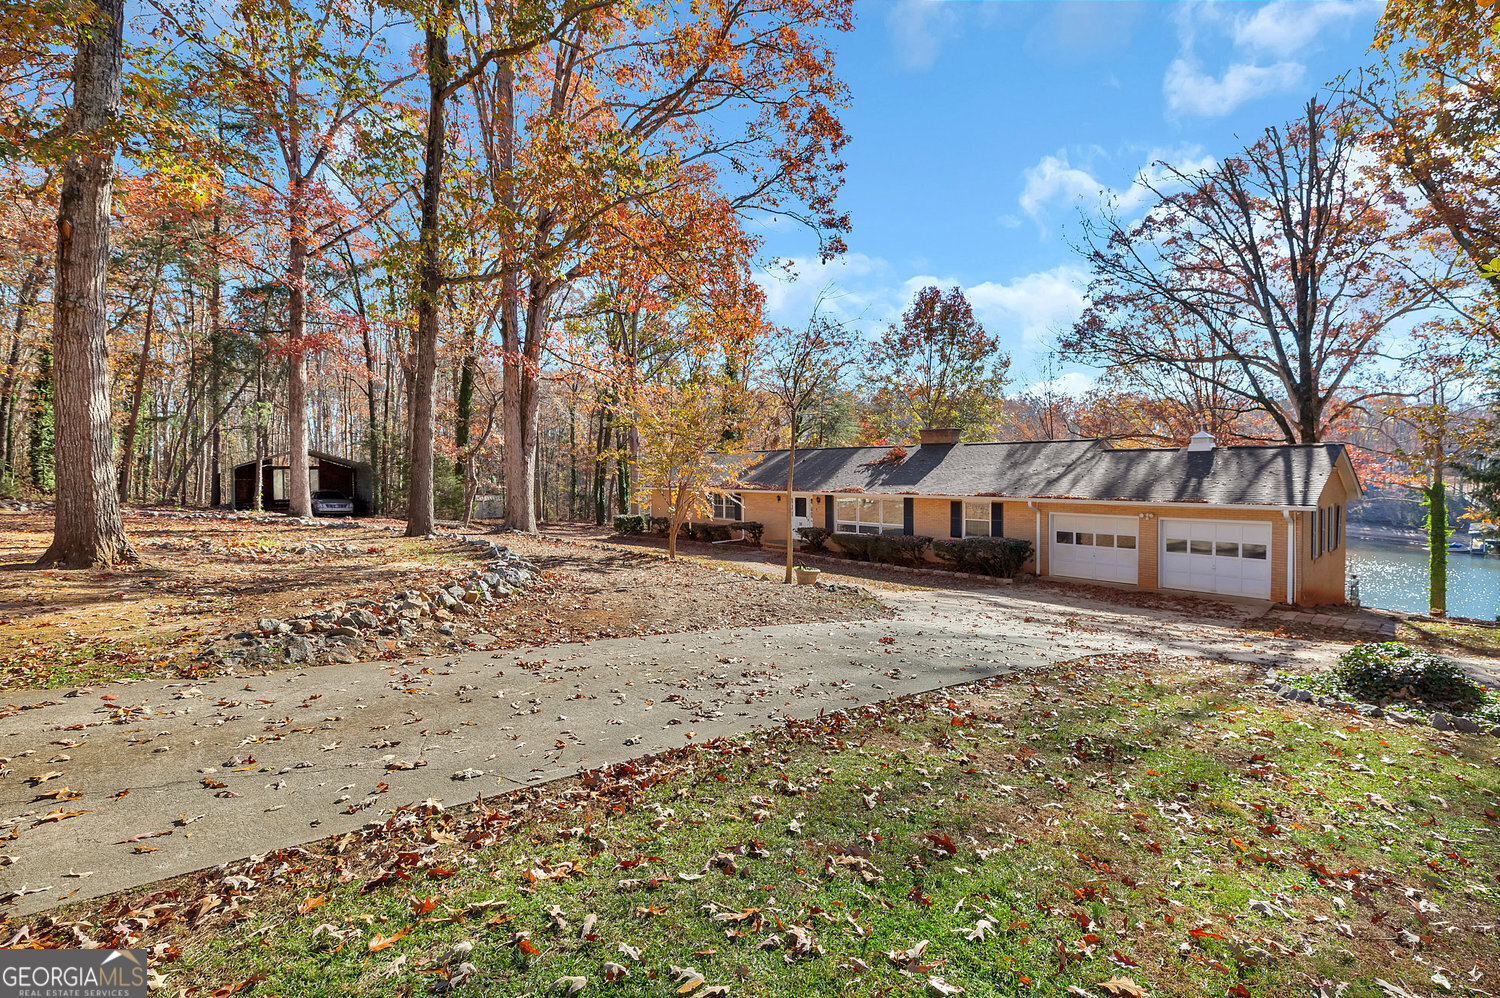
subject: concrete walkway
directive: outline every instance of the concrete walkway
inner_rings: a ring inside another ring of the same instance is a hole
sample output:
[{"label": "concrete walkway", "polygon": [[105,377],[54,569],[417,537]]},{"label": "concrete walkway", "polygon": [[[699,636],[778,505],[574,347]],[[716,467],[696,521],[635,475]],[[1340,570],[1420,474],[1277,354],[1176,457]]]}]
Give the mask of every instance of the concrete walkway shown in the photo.
[{"label": "concrete walkway", "polygon": [[474,652],[407,666],[369,663],[190,682],[146,682],[22,695],[0,726],[0,852],[15,858],[0,870],[0,894],[26,891],[7,911],[25,914],[357,828],[411,802],[433,797],[450,805],[656,751],[844,708],[1094,653],[1156,650],[1222,657],[1260,665],[1329,659],[1336,647],[1248,635],[1230,624],[1207,624],[1162,611],[1123,610],[1042,594],[931,590],[881,594],[899,613],[895,619],[743,629],[607,640],[502,653]]}]

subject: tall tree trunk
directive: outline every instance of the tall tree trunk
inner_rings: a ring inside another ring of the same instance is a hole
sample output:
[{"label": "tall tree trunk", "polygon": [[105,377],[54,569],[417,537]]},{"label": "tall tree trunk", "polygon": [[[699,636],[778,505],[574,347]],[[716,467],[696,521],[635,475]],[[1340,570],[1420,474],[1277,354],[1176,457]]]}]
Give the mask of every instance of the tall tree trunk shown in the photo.
[{"label": "tall tree trunk", "polygon": [[795,501],[794,496],[794,469],[796,450],[796,437],[797,423],[794,415],[791,427],[791,435],[789,443],[787,484],[786,489],[786,539],[786,552],[784,582],[789,584],[794,581],[794,541],[795,535],[793,526]]},{"label": "tall tree trunk", "polygon": [[[454,431],[455,449],[462,455],[468,448],[470,442],[475,378],[477,369],[477,328],[466,330],[464,354],[459,374],[459,381],[455,395],[456,411]],[[462,456],[455,459],[454,475],[463,475],[464,463]]]},{"label": "tall tree trunk", "polygon": [[362,292],[359,272],[347,239],[343,246],[351,277],[351,288],[359,318],[365,370],[365,386],[363,394],[366,402],[367,416],[367,444],[372,481],[371,512],[381,512],[385,485],[381,459],[381,441],[382,433],[377,423],[378,415],[376,389],[378,382],[374,346]]},{"label": "tall tree trunk", "polygon": [[409,494],[406,535],[414,537],[432,533],[435,526],[434,503],[435,447],[435,384],[439,330],[439,307],[442,284],[439,221],[446,144],[445,93],[451,71],[447,45],[446,7],[441,2],[425,30],[429,97],[423,188],[416,340],[410,411],[411,485]]},{"label": "tall tree trunk", "polygon": [[150,287],[144,321],[143,336],[132,393],[131,405],[123,437],[118,483],[118,494],[121,502],[128,500],[132,469],[134,462],[136,437],[145,383],[148,374],[153,340],[156,297],[163,263],[160,243],[159,243],[155,270]]},{"label": "tall tree trunk", "polygon": [[569,499],[568,503],[569,519],[575,522],[578,518],[577,502],[579,478],[577,456],[577,422],[576,405],[571,399],[568,407],[569,425]]},{"label": "tall tree trunk", "polygon": [[69,125],[85,144],[65,162],[58,212],[53,347],[55,368],[56,492],[54,539],[37,564],[70,568],[103,567],[140,560],[126,535],[114,482],[113,449],[107,344],[106,285],[116,124],[121,94],[123,0],[93,0],[93,10],[81,29],[72,77],[73,99]]},{"label": "tall tree trunk", "polygon": [[[210,302],[209,309],[213,406],[216,411],[223,409],[223,386],[224,348],[221,323],[222,277],[219,257],[221,230],[221,215],[216,209],[212,225],[213,235]],[[208,502],[211,507],[218,508],[223,505],[223,483],[224,465],[223,442],[223,414],[216,419],[211,444],[211,479]]]},{"label": "tall tree trunk", "polygon": [[[289,182],[288,231],[288,361],[287,412],[289,473],[287,485],[288,511],[291,516],[309,517],[311,513],[308,460],[306,301],[306,275],[309,240],[307,193],[308,178],[303,171],[300,124],[294,115],[289,123],[288,138],[285,144]],[[288,80],[288,107],[297,108],[300,102],[300,77],[294,73]]]},{"label": "tall tree trunk", "polygon": [[289,302],[288,407],[287,417],[289,470],[287,484],[288,513],[292,516],[307,517],[311,515],[309,476],[307,398],[307,352],[305,346],[305,283],[307,248],[300,224],[294,223],[289,253],[288,281],[290,285]]},{"label": "tall tree trunk", "polygon": [[257,360],[256,383],[256,399],[254,433],[255,448],[255,464],[252,479],[252,509],[261,512],[264,508],[264,466],[266,454],[266,437],[264,408],[264,353]]},{"label": "tall tree trunk", "polygon": [[0,385],[0,483],[4,482],[14,465],[14,431],[20,396],[19,388],[21,347],[26,323],[31,311],[35,306],[48,261],[44,254],[37,254],[23,276],[18,292],[17,306],[12,328],[12,336]]},{"label": "tall tree trunk", "polygon": [[1429,594],[1430,616],[1437,617],[1446,617],[1447,563],[1448,521],[1443,473],[1444,459],[1440,442],[1434,442],[1431,447],[1432,473],[1431,484],[1424,490],[1428,503],[1429,561]]}]

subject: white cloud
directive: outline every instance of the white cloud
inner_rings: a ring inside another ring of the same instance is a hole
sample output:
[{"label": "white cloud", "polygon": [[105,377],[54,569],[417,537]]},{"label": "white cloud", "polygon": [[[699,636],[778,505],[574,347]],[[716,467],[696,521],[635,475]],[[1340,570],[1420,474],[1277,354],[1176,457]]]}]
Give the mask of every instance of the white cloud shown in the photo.
[{"label": "white cloud", "polygon": [[1007,339],[1006,333],[1019,334],[1021,348],[1029,350],[1046,343],[1054,331],[1070,326],[1082,313],[1086,305],[1087,273],[1073,265],[1062,265],[1051,270],[1029,274],[1006,283],[984,282],[965,289],[965,293],[978,316],[990,332]]},{"label": "white cloud", "polygon": [[864,328],[875,322],[882,325],[890,311],[891,286],[890,267],[885,260],[860,253],[848,253],[825,263],[815,256],[789,258],[784,267],[760,271],[755,278],[766,294],[766,313],[774,323],[796,326],[806,322],[822,297],[821,307],[842,320]]},{"label": "white cloud", "polygon": [[[1182,4],[1175,9],[1180,51],[1165,72],[1163,84],[1169,115],[1221,116],[1250,100],[1305,87],[1306,67],[1300,56],[1319,47],[1328,33],[1364,20],[1372,23],[1381,10],[1380,0],[1275,0],[1259,6],[1205,2]],[[1200,32],[1210,43],[1228,41],[1229,51],[1222,69],[1206,68],[1199,52]]]},{"label": "white cloud", "polygon": [[1071,165],[1065,152],[1046,156],[1035,165],[1024,172],[1025,185],[1018,202],[1023,211],[1034,219],[1040,219],[1045,206],[1060,200],[1074,202],[1081,198],[1097,198],[1110,189],[1088,172]]},{"label": "white cloud", "polygon": [[955,32],[957,19],[953,6],[943,0],[898,0],[888,9],[886,19],[887,29],[899,64],[908,69],[919,70],[931,67],[936,60],[943,42]]},{"label": "white cloud", "polygon": [[1340,22],[1363,17],[1378,16],[1381,6],[1378,0],[1319,0],[1315,3],[1304,0],[1276,0],[1261,7],[1248,17],[1242,14],[1235,19],[1231,35],[1236,46],[1280,58],[1286,58],[1316,44],[1323,32]]},{"label": "white cloud", "polygon": [[1177,57],[1169,66],[1163,84],[1169,112],[1175,115],[1186,114],[1209,117],[1227,114],[1249,100],[1294,89],[1302,85],[1306,67],[1301,62],[1281,61],[1268,66],[1240,63],[1231,64],[1219,78],[1204,73],[1191,55]]},{"label": "white cloud", "polygon": [[1076,398],[1083,396],[1095,386],[1097,379],[1095,375],[1085,371],[1078,370],[1067,372],[1051,380],[1034,382],[1024,387],[1022,391],[1038,395],[1048,393]]},{"label": "white cloud", "polygon": [[[1166,190],[1172,186],[1165,163],[1183,173],[1191,174],[1214,166],[1216,161],[1198,146],[1186,146],[1173,149],[1155,147],[1148,152],[1144,165],[1137,169],[1130,183],[1120,188],[1104,183],[1087,170],[1071,164],[1065,151],[1046,156],[1023,173],[1025,183],[1018,202],[1025,213],[1041,224],[1053,205],[1064,203],[1071,207],[1081,202],[1110,201],[1123,215],[1133,213],[1144,205],[1149,195],[1146,184],[1158,190]],[[1082,207],[1091,208],[1092,204],[1085,203]]]}]

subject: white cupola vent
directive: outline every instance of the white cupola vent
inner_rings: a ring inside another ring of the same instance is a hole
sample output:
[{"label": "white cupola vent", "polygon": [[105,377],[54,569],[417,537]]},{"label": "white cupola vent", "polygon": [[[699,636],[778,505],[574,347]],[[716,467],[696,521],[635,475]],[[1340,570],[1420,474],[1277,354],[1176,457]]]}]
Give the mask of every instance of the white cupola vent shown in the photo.
[{"label": "white cupola vent", "polygon": [[1216,450],[1216,441],[1214,436],[1205,429],[1192,434],[1186,449],[1189,452],[1204,452]]}]

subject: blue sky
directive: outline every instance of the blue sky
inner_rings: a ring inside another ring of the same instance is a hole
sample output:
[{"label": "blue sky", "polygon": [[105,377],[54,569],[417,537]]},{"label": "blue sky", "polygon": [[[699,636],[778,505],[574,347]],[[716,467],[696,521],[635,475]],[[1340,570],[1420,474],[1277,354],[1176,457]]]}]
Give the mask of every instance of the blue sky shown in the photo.
[{"label": "blue sky", "polygon": [[[897,318],[916,288],[929,283],[964,286],[977,313],[1013,357],[1012,383],[1019,388],[1037,382],[1053,329],[1068,326],[1082,307],[1086,273],[1068,243],[1081,206],[1097,205],[1101,190],[1115,193],[1126,212],[1140,203],[1134,180],[1157,159],[1182,167],[1209,164],[1252,142],[1267,125],[1285,123],[1326,82],[1363,63],[1381,4],[1364,0],[1276,0],[1272,2],[1001,2],[997,0],[857,0],[858,27],[839,42],[839,69],[853,91],[853,106],[842,119],[852,136],[842,205],[854,216],[848,255],[827,266],[817,264],[815,242],[804,232],[779,228],[767,234],[766,253],[793,260],[800,277],[792,284],[764,275],[771,317],[779,323],[801,324],[821,289],[831,283],[841,296],[834,307],[871,330]],[[1077,390],[1092,380],[1088,370],[1065,364],[1065,386]]]}]

